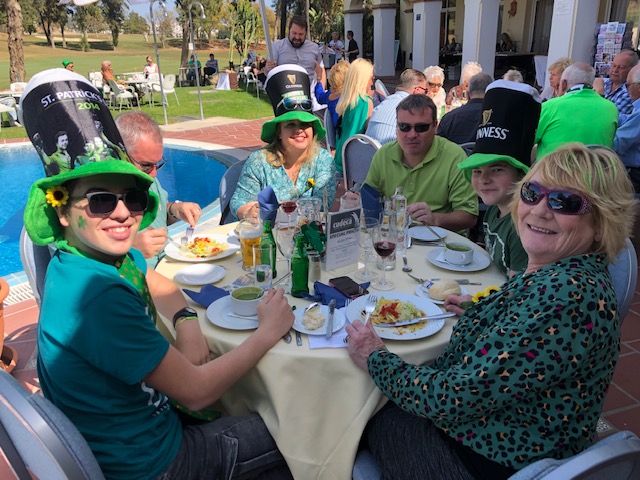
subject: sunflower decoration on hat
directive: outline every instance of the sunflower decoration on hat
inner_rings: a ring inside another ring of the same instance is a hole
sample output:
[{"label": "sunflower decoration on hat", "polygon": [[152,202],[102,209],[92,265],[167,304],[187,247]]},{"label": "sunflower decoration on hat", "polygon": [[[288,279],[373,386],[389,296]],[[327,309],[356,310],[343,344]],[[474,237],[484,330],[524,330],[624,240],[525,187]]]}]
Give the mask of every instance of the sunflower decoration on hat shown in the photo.
[{"label": "sunflower decoration on hat", "polygon": [[326,132],[319,118],[313,114],[313,102],[310,91],[310,81],[306,70],[295,64],[282,64],[270,71],[265,82],[265,87],[273,107],[275,117],[262,125],[261,139],[267,143],[272,143],[275,138],[278,123],[295,120],[306,123],[311,123],[318,141],[325,137]]},{"label": "sunflower decoration on hat", "polygon": [[531,161],[531,153],[541,109],[541,101],[537,90],[526,84],[504,80],[498,80],[491,83],[487,88],[482,106],[482,116],[476,135],[476,139],[473,152],[469,157],[459,164],[458,168],[464,171],[465,178],[470,182],[473,169],[489,164],[501,161],[507,162],[517,169],[528,172]]}]

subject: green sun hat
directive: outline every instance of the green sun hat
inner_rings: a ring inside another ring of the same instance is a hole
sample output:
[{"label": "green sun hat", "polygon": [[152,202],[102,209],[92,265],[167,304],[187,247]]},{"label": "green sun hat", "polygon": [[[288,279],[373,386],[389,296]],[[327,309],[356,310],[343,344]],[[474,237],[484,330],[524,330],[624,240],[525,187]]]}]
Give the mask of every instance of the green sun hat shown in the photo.
[{"label": "green sun hat", "polygon": [[318,141],[322,140],[326,135],[326,131],[318,117],[310,113],[302,111],[290,111],[276,117],[263,124],[261,134],[261,140],[270,144],[275,138],[278,123],[295,120],[307,123],[312,123],[314,132],[317,136]]},{"label": "green sun hat", "polygon": [[517,169],[521,170],[526,174],[530,168],[513,157],[506,155],[486,153],[474,153],[458,164],[458,168],[463,171],[466,180],[470,182],[472,177],[472,169],[499,162],[505,162]]},{"label": "green sun hat", "polygon": [[73,62],[69,60],[66,60],[66,59],[62,61],[62,64],[65,69],[69,64],[73,64]]},{"label": "green sun hat", "polygon": [[[34,243],[38,245],[47,245],[63,237],[64,229],[60,223],[54,206],[47,199],[47,189],[60,186],[71,180],[98,175],[130,175],[134,177],[139,188],[147,190],[153,182],[153,178],[139,170],[133,165],[127,162],[119,160],[108,160],[100,162],[89,163],[78,167],[68,172],[40,179],[32,185],[25,209],[24,218],[25,229]],[[152,223],[156,216],[159,200],[156,194],[148,191],[149,195],[148,205],[141,222],[140,231]],[[65,203],[67,199],[58,199]],[[50,192],[50,199],[54,194]]]}]

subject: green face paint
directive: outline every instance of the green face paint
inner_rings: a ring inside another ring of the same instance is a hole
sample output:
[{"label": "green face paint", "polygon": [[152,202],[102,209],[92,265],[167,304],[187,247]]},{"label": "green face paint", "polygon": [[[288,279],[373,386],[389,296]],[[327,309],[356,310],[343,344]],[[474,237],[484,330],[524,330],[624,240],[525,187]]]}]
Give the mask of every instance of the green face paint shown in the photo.
[{"label": "green face paint", "polygon": [[85,228],[87,224],[87,220],[82,216],[79,216],[78,220],[77,225],[80,229],[84,229]]}]

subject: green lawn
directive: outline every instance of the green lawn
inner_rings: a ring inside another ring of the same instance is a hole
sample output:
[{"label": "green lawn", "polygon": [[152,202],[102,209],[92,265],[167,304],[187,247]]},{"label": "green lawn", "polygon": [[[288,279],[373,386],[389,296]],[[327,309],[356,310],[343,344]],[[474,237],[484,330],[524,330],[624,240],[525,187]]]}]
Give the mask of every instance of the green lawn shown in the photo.
[{"label": "green lawn", "polygon": [[[25,65],[27,73],[27,81],[32,75],[48,68],[61,67],[62,60],[67,59],[74,61],[75,71],[86,76],[91,71],[98,71],[103,60],[111,60],[115,73],[141,71],[145,63],[146,54],[155,57],[152,39],[146,44],[142,35],[121,35],[118,49],[114,51],[108,35],[91,35],[89,40],[93,48],[88,52],[81,52],[78,45],[79,37],[75,34],[67,35],[67,48],[61,48],[61,40],[56,42],[57,48],[53,49],[48,46],[44,36],[34,34],[24,36]],[[218,91],[209,86],[201,88],[204,117],[219,116],[243,119],[253,119],[274,115],[266,94],[257,99],[253,89],[247,94],[242,86],[236,91]],[[180,103],[178,107],[173,94],[169,95],[167,113],[169,124],[200,117],[197,92],[196,87],[184,87],[176,89]],[[179,40],[172,40],[173,44],[164,49],[160,49],[160,64],[163,73],[178,73],[180,55]],[[0,89],[9,87],[9,64],[6,34],[0,34]],[[203,64],[209,53],[214,53],[221,66],[229,64],[229,49],[210,48],[197,51]],[[0,132],[0,139],[26,137],[25,129],[18,127],[4,127]],[[157,104],[154,108],[145,104],[140,108],[154,117],[160,124],[164,124],[163,108]],[[235,51],[234,62],[239,63],[239,55]],[[119,110],[111,108],[115,117]]]}]

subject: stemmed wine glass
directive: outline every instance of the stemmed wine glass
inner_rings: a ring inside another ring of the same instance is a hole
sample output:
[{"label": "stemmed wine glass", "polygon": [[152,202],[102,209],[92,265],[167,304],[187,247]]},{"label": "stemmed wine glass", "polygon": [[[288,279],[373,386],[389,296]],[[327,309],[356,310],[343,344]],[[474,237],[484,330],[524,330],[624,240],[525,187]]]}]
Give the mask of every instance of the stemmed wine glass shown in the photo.
[{"label": "stemmed wine glass", "polygon": [[384,268],[384,259],[390,255],[395,251],[398,238],[397,225],[393,223],[388,223],[386,224],[380,224],[374,229],[372,238],[374,248],[379,256],[383,257],[383,265],[381,278],[380,278],[371,284],[372,288],[379,290],[391,290],[395,288],[395,283],[386,280],[386,271]]},{"label": "stemmed wine glass", "polygon": [[296,201],[291,200],[282,202],[280,206],[281,208],[287,216],[287,224],[291,226],[291,214],[296,210],[297,206],[297,205]]},{"label": "stemmed wine glass", "polygon": [[[276,223],[275,233],[276,241],[279,250],[283,257],[287,260],[288,268],[288,274],[291,273],[291,261],[295,247],[296,235],[299,231],[298,226],[293,226],[288,223],[286,225],[282,223]],[[290,291],[291,279],[289,275],[286,284],[288,294]]]},{"label": "stemmed wine glass", "polygon": [[364,249],[364,268],[357,271],[354,275],[358,280],[370,281],[377,278],[377,274],[369,269],[369,259],[371,255],[371,250],[373,249],[372,234],[373,230],[378,227],[378,219],[371,217],[364,217],[360,223],[359,244]]}]

